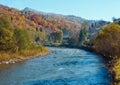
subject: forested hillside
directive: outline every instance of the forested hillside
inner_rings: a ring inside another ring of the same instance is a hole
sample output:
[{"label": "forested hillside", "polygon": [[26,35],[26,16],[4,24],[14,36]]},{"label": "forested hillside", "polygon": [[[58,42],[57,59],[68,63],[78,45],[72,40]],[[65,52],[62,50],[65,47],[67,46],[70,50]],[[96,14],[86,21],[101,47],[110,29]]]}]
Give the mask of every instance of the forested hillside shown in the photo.
[{"label": "forested hillside", "polygon": [[[47,50],[42,47],[43,45],[54,46],[61,46],[59,45],[72,47],[85,46],[91,46],[92,44],[91,42],[94,37],[96,37],[97,33],[102,29],[102,27],[110,23],[102,20],[95,21],[97,20],[87,20],[80,17],[78,17],[71,15],[62,15],[58,14],[46,13],[40,12],[30,8],[26,8],[22,10],[17,10],[19,9],[12,8],[2,5],[0,5],[0,33],[1,37],[0,39],[1,61],[4,60],[8,60],[13,56],[13,58],[17,58],[15,57],[16,55],[21,56],[25,56],[37,54],[41,49]],[[6,57],[3,58],[4,54],[6,54]],[[14,56],[11,54],[15,52]],[[3,52],[8,52],[7,54]]]},{"label": "forested hillside", "polygon": [[[84,28],[85,26],[89,33],[90,33],[89,38],[94,34],[100,30],[102,26],[109,23],[110,22],[102,21],[88,20],[78,17],[70,15],[66,16],[58,14],[46,13],[40,12],[30,8],[26,8],[22,10],[17,10],[19,9],[12,8],[2,5],[0,5],[0,15],[5,15],[9,17],[11,23],[12,23],[15,28],[20,27],[20,28],[28,30],[28,31],[31,35],[36,44],[40,44],[49,45],[52,43],[56,43],[56,42],[60,44],[60,42],[66,43],[66,40],[68,44],[68,39],[72,38],[76,36],[78,39],[80,30]],[[59,31],[55,33],[57,34],[60,30],[62,34],[61,35],[62,39],[58,39],[57,38],[58,42],[56,41],[54,33],[56,32],[54,31]],[[62,40],[64,41],[59,41]]]}]

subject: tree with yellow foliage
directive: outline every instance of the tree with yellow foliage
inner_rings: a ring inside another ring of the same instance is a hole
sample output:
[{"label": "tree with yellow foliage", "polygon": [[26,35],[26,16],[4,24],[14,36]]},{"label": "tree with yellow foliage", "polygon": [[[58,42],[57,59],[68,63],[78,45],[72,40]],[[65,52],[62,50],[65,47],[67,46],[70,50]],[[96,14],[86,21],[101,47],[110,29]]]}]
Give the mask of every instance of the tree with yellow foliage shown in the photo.
[{"label": "tree with yellow foliage", "polygon": [[94,42],[94,46],[93,47],[96,51],[97,52],[109,58],[113,58],[113,56],[119,56],[120,54],[120,26],[117,24],[113,23],[105,27],[104,28],[100,33],[99,33]]}]

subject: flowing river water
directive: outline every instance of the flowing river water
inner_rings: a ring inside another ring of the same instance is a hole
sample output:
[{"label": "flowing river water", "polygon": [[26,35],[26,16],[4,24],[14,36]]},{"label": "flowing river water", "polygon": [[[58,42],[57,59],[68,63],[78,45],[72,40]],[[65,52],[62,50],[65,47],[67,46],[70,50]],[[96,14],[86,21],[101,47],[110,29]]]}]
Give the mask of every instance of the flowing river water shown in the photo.
[{"label": "flowing river water", "polygon": [[43,57],[38,57],[18,63],[14,64],[2,65],[0,65],[0,85],[110,85],[111,83],[111,76],[105,66],[105,62],[102,58],[95,54],[81,49],[62,48],[58,48],[50,47],[49,49],[53,51],[50,54]]}]

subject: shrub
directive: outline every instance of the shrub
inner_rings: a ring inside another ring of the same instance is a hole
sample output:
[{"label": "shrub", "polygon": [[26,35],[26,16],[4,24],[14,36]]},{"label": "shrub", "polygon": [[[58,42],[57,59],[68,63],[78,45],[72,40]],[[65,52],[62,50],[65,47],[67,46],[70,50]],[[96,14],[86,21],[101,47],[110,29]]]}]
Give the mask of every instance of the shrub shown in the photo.
[{"label": "shrub", "polygon": [[97,52],[105,56],[109,56],[108,57],[112,56],[116,56],[120,55],[120,44],[119,46],[120,42],[120,26],[116,24],[111,24],[107,26],[99,33],[94,42],[94,46],[93,47]]},{"label": "shrub", "polygon": [[26,30],[18,28],[17,27],[14,31],[14,33],[15,45],[18,46],[18,50],[29,49],[32,44],[32,41],[29,34]]}]

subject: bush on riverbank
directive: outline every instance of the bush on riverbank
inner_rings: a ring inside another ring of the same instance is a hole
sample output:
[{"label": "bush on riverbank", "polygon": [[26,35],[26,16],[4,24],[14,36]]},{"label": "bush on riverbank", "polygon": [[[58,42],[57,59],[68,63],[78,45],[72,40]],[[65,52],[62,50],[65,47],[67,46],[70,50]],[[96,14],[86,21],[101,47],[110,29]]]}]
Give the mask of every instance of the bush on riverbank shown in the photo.
[{"label": "bush on riverbank", "polygon": [[96,52],[101,54],[102,55],[103,55],[108,58],[111,59],[119,58],[118,57],[120,54],[120,36],[119,38],[120,34],[120,26],[117,24],[113,24],[115,23],[111,24],[105,27],[98,35],[94,41],[94,46],[93,47],[96,51]]}]

